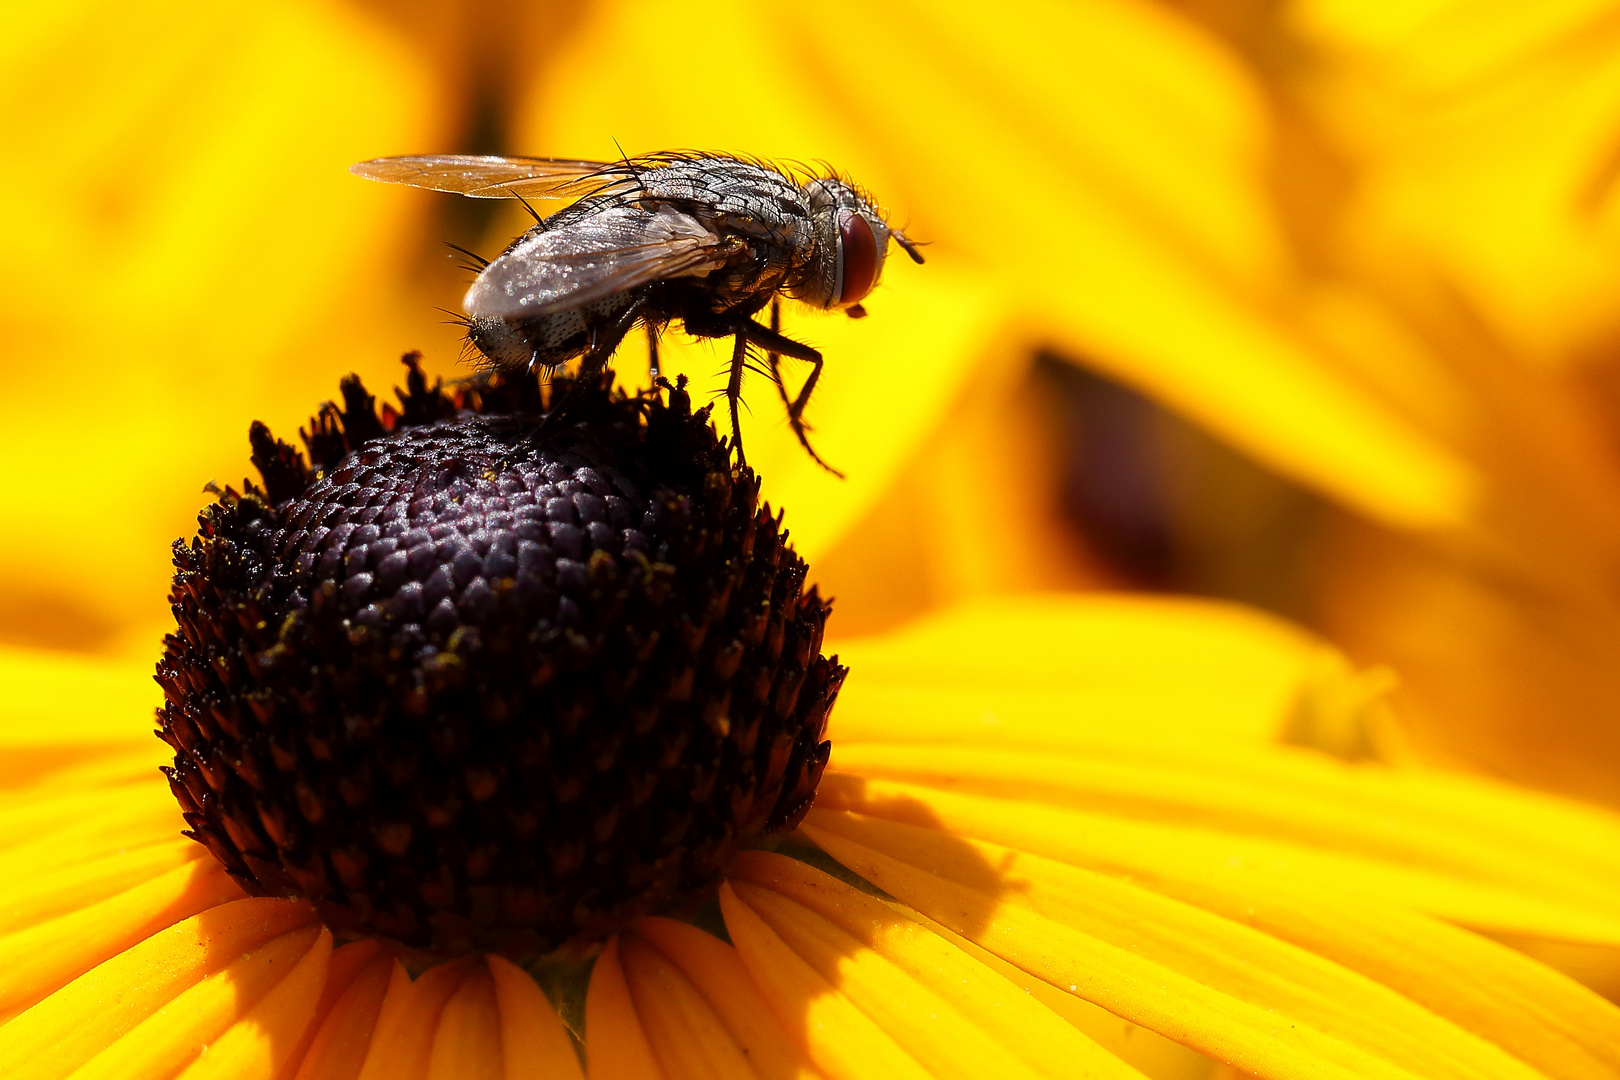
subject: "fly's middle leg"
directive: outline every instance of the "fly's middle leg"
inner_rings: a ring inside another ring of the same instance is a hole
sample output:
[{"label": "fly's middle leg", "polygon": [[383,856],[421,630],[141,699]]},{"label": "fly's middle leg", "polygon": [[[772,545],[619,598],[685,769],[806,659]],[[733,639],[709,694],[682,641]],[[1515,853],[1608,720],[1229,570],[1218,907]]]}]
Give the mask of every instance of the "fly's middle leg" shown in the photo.
[{"label": "fly's middle leg", "polygon": [[656,385],[657,381],[661,375],[661,369],[658,351],[658,338],[657,329],[650,320],[643,320],[647,339],[649,375],[651,385]]}]

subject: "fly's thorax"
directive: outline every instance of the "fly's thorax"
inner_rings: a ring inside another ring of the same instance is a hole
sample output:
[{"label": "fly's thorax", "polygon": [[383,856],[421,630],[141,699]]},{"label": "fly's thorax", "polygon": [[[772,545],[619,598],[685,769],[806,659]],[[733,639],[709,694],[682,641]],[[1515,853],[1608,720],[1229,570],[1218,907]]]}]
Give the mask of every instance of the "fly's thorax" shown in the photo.
[{"label": "fly's thorax", "polygon": [[810,209],[803,189],[778,171],[752,162],[716,157],[676,162],[638,175],[639,198],[674,204],[701,217],[706,213],[740,221],[748,221],[766,229],[808,219]]},{"label": "fly's thorax", "polygon": [[726,272],[742,286],[745,279],[755,288],[776,288],[784,278],[801,277],[816,245],[815,225],[807,192],[781,172],[753,162],[717,157],[698,157],[639,174],[636,202],[649,210],[667,206],[692,217],[715,235],[746,240],[751,257]]},{"label": "fly's thorax", "polygon": [[801,282],[791,292],[794,297],[814,307],[833,310],[851,307],[865,297],[880,279],[890,234],[883,216],[854,188],[838,179],[816,179],[803,187],[811,205],[813,249]]}]

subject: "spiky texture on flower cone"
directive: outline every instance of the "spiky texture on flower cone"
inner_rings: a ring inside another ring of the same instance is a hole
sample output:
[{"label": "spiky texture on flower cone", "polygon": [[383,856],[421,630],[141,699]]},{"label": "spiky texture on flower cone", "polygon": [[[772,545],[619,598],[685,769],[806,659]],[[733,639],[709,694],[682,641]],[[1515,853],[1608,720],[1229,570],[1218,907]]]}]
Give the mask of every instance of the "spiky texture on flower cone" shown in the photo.
[{"label": "spiky texture on flower cone", "polygon": [[402,410],[377,409],[357,378],[344,381],[344,402],[315,416],[305,440],[311,462],[256,424],[251,438],[264,485],[219,492],[191,545],[176,543],[173,603],[178,622],[157,672],[166,695],[161,734],[177,753],[169,778],[194,834],[251,894],[308,897],[336,932],[379,935],[442,952],[483,947],[523,956],[599,941],[645,912],[711,887],[736,850],[801,818],[829,757],[822,733],[845,670],[819,653],[828,606],[816,593],[747,466],[737,465],[682,388],[628,398],[604,384],[553,383],[551,412],[533,382],[490,383],[453,398],[428,384],[410,357]]}]

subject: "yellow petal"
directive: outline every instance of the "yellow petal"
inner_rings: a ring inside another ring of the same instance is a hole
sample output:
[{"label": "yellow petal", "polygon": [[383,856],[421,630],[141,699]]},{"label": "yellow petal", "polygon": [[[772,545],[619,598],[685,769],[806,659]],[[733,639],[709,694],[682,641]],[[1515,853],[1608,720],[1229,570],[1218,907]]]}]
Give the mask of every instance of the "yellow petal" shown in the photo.
[{"label": "yellow petal", "polygon": [[160,777],[149,776],[140,782],[117,785],[91,791],[37,792],[19,796],[0,808],[0,865],[11,863],[36,869],[61,865],[149,840],[172,837],[185,827],[173,797]]},{"label": "yellow petal", "polygon": [[878,637],[835,640],[829,645],[853,671],[830,722],[829,735],[837,744],[866,739],[1058,747],[1085,743],[1095,735],[1175,743],[1186,737],[1267,744],[1296,719],[1319,674],[1320,645],[1310,636],[1272,616],[1230,604],[1124,595],[1084,595],[1004,598],[965,603]]},{"label": "yellow petal", "polygon": [[[388,957],[381,957],[381,943],[373,939],[352,942],[335,951],[326,966],[326,979],[314,1007],[314,1021],[305,1031],[288,1058],[299,1070],[309,1066],[309,1056],[343,998],[359,979],[375,968],[381,977],[372,975],[376,985],[376,1006],[380,1008],[389,973]],[[345,1073],[345,1080],[351,1080],[360,1070],[360,1062],[365,1052],[361,1043],[360,1054],[353,1055],[352,1066]],[[372,1035],[368,1024],[366,1038]],[[376,1009],[370,1017],[376,1019]],[[283,1072],[283,1077],[291,1077]]]},{"label": "yellow petal", "polygon": [[314,1020],[331,953],[331,934],[323,928],[314,945],[301,957],[289,973],[222,1034],[204,1044],[202,1055],[181,1074],[179,1080],[273,1080],[287,1063],[293,1061],[306,1032]]},{"label": "yellow petal", "polygon": [[[1346,765],[1305,751],[1257,750],[1155,756],[1097,748],[1089,755],[1038,754],[1030,751],[850,742],[839,770],[854,774],[905,778],[1003,796],[1029,792],[1036,801],[1087,809],[1123,811],[1143,819],[1181,822],[1303,842],[1319,847],[1380,856],[1396,862],[1525,885],[1550,894],[1607,905],[1620,889],[1620,873],[1611,850],[1597,845],[1620,832],[1620,821],[1601,811],[1483,781],[1421,771]],[[1563,833],[1539,835],[1525,829],[1526,819],[1562,828]],[[1502,816],[1517,809],[1518,821]]]},{"label": "yellow petal", "polygon": [[913,909],[890,900],[895,909],[987,966],[1092,1039],[1108,1052],[1154,1080],[1227,1080],[1210,1059],[1190,1048],[1133,1023],[1069,992],[1068,986],[1054,986]]},{"label": "yellow petal", "polygon": [[[0,1026],[0,1072],[42,1078],[65,1076],[154,1013],[158,1008],[240,958],[314,920],[308,906],[278,899],[248,899],[225,904],[184,921],[122,951],[14,1020]],[[26,1062],[32,1072],[18,1072]]]},{"label": "yellow petal", "polygon": [[615,938],[606,945],[595,961],[587,993],[585,1031],[587,1070],[591,1080],[662,1080],[663,1076],[638,1016],[619,958],[619,943]]},{"label": "yellow petal", "polygon": [[206,856],[206,849],[188,838],[176,837],[44,874],[34,879],[0,887],[0,934],[8,934],[56,916],[87,907],[185,864]]},{"label": "yellow petal", "polygon": [[459,960],[434,967],[413,981],[392,980],[374,1027],[369,1048],[360,1072],[360,1080],[427,1080],[430,1056],[440,1016],[472,969],[471,960]]},{"label": "yellow petal", "polygon": [[325,1012],[313,1039],[302,1058],[295,1080],[355,1080],[360,1073],[370,1047],[372,1035],[386,997],[396,985],[402,994],[410,981],[403,967],[390,957],[383,955],[375,958],[360,971]]},{"label": "yellow petal", "polygon": [[1495,1046],[1454,1026],[1373,981],[1279,940],[1128,884],[1007,849],[907,826],[820,812],[805,832],[842,862],[912,907],[1037,976],[1214,1058],[1266,1077],[1533,1077],[1539,1074]]},{"label": "yellow petal", "polygon": [[35,1004],[78,977],[172,924],[241,896],[240,888],[213,859],[192,861],[98,903],[0,938],[0,1016],[10,1016]]},{"label": "yellow petal", "polygon": [[526,1080],[537,1076],[552,1080],[583,1080],[579,1062],[563,1023],[544,994],[528,974],[507,960],[491,955],[484,958],[494,980],[499,1010],[506,1080]]},{"label": "yellow petal", "polygon": [[324,981],[320,989],[316,1016],[324,1017],[336,1003],[360,974],[376,961],[383,951],[381,940],[373,938],[364,938],[334,949],[329,960]]},{"label": "yellow petal", "polygon": [[721,885],[720,900],[727,928],[740,957],[768,1004],[814,1064],[830,1080],[899,1080],[930,1077],[929,1071],[895,1042],[886,1031],[786,944],[754,910],[739,899],[729,884]]},{"label": "yellow petal", "polygon": [[1620,1008],[1587,988],[1512,949],[1422,915],[1322,887],[1285,889],[1255,886],[1252,882],[1199,881],[1190,876],[1151,881],[1154,889],[1264,931],[1373,978],[1453,1022],[1493,1042],[1549,1076],[1605,1078],[1620,1076]]},{"label": "yellow petal", "polygon": [[[1251,81],[1235,62],[1189,25],[1145,4],[1095,3],[1019,13],[988,34],[969,8],[928,18],[931,62],[893,74],[860,62],[827,32],[806,34],[839,90],[857,100],[893,166],[905,168],[914,207],[945,241],[962,245],[1024,287],[1028,295],[1021,326],[1034,346],[1053,347],[1149,392],[1284,472],[1384,519],[1419,528],[1460,524],[1476,501],[1481,480],[1464,457],[1332,367],[1279,313],[1288,267],[1260,173],[1268,122]],[[1018,161],[1019,190],[1040,192],[1037,229],[985,229],[956,209],[1003,181],[1007,161]],[[927,115],[949,118],[950,134],[931,133],[908,102],[929,100]],[[1075,103],[1105,97],[1111,102],[1111,132]],[[897,9],[875,16],[889,35],[912,33],[907,15]],[[1074,72],[1096,70],[1093,93],[1074,87]],[[1170,97],[1201,100],[1202,110],[1163,107]],[[1098,65],[1074,60],[1095,50],[1111,57]],[[1042,92],[1039,83],[1061,78],[1064,93]]]},{"label": "yellow petal", "polygon": [[1420,770],[1348,765],[1307,751],[1248,749],[1224,753],[1187,747],[1180,756],[1094,753],[1072,756],[990,748],[915,747],[850,743],[840,770],[872,776],[890,776],[1002,796],[1028,795],[1035,801],[1092,810],[1112,810],[1143,819],[1176,822],[1295,841],[1321,848],[1375,856],[1394,862],[1519,886],[1529,891],[1608,909],[1620,891],[1620,863],[1610,842],[1620,836],[1620,816],[1485,781]]},{"label": "yellow petal", "polygon": [[[323,927],[310,926],[275,938],[190,987],[154,1012],[72,1073],[76,1080],[96,1080],[166,1074],[195,1060],[202,1052],[285,980],[294,978],[296,987],[307,986],[307,1000],[295,1003],[275,998],[271,1003],[285,1009],[296,1006],[297,1019],[308,1022],[330,947],[330,937]],[[249,1031],[229,1049],[234,1063],[242,1063],[243,1052],[253,1053],[255,1039]],[[319,969],[314,980],[304,962],[312,956]],[[290,1037],[294,1043],[302,1033],[302,1027]]]},{"label": "yellow petal", "polygon": [[[1021,800],[1005,802],[881,781],[854,785],[829,776],[818,795],[817,811],[845,808],[943,831],[951,836],[987,839],[1073,865],[1126,874],[1132,881],[1257,928],[1368,975],[1554,1075],[1608,1075],[1603,1070],[1620,1070],[1620,1011],[1590,991],[1511,950],[1402,908],[1422,908],[1436,888],[1433,877],[1411,867],[1405,875],[1387,866],[1366,867],[1348,860],[1315,873],[1318,851],[1304,845],[1266,861],[1239,837],[1053,809]],[[1489,889],[1439,878],[1438,890],[1464,894]],[[1570,922],[1542,922],[1553,937]],[[1186,834],[1200,834],[1198,842],[1186,843]]]},{"label": "yellow petal", "polygon": [[1349,0],[1301,0],[1289,10],[1290,25],[1303,32],[1361,50],[1388,50],[1401,65],[1400,76],[1437,90],[1471,82],[1495,69],[1522,59],[1585,27],[1590,19],[1608,10],[1604,0],[1560,0],[1540,5],[1499,7],[1470,0],[1416,0],[1407,4],[1382,6],[1358,4]]},{"label": "yellow petal", "polygon": [[[992,797],[882,779],[866,779],[840,773],[827,776],[818,793],[817,808],[852,811],[992,841],[1069,863],[1143,875],[1242,875],[1263,888],[1278,881],[1336,896],[1348,894],[1422,911],[1476,928],[1565,940],[1620,944],[1620,925],[1611,902],[1567,898],[1555,884],[1561,872],[1553,865],[1540,880],[1524,877],[1516,864],[1522,846],[1472,842],[1494,836],[1491,821],[1480,821],[1478,836],[1466,837],[1479,860],[1463,866],[1447,859],[1448,850],[1414,823],[1413,845],[1403,852],[1358,849],[1353,837],[1325,837],[1313,842],[1295,842],[1256,835],[1254,823],[1231,823],[1211,814],[1207,823],[1191,813],[1185,825],[1154,820],[1151,808],[1129,807],[1101,813],[1046,804],[1047,800]],[[1545,864],[1545,852],[1528,845],[1529,859]],[[1168,773],[1160,779],[1170,789],[1180,782],[1181,776]],[[859,747],[851,747],[851,762],[860,761]],[[1109,805],[1106,796],[1091,801],[1100,808]]]},{"label": "yellow petal", "polygon": [[982,1076],[993,1072],[1022,1080],[1040,1075],[943,999],[912,978],[885,957],[806,908],[767,889],[734,878],[730,885],[737,897],[757,914],[795,954],[805,961],[932,1074],[941,1078]]},{"label": "yellow petal", "polygon": [[1184,268],[1137,256],[1128,268],[1114,267],[1121,280],[1139,283],[1127,291],[1117,286],[1095,296],[1097,279],[1067,283],[1066,290],[1042,294],[1060,348],[1112,377],[1142,390],[1282,475],[1389,526],[1423,532],[1464,529],[1474,521],[1486,496],[1487,479],[1474,462],[1326,364],[1313,346],[1259,312],[1186,275]]},{"label": "yellow petal", "polygon": [[1371,268],[1396,285],[1411,264],[1431,263],[1522,360],[1568,364],[1613,331],[1613,311],[1604,301],[1616,287],[1613,125],[1620,110],[1611,8],[1601,0],[1569,0],[1528,6],[1473,2],[1402,5],[1395,16],[1360,5],[1318,1],[1295,5],[1288,20],[1317,56],[1307,107],[1358,167],[1360,215],[1339,224],[1345,234],[1386,247],[1382,259],[1406,263]]},{"label": "yellow petal", "polygon": [[756,1080],[747,1056],[690,981],[651,944],[629,936],[619,942],[619,959],[644,1032],[663,1073],[670,1080]]},{"label": "yellow petal", "polygon": [[[172,752],[157,739],[137,744],[92,742],[81,746],[42,747],[23,745],[5,750],[5,768],[0,770],[0,806],[15,806],[53,794],[75,791],[87,792],[139,781],[152,782],[160,766],[172,762]],[[63,726],[72,724],[70,717]]]},{"label": "yellow petal", "polygon": [[[898,914],[892,907],[800,862],[764,852],[745,852],[735,861],[728,874],[774,892],[827,921],[854,942],[874,951],[947,1004],[955,1018],[930,1018],[933,1023],[980,1028],[999,1044],[997,1054],[978,1063],[984,1074],[1015,1075],[1001,1059],[1018,1059],[1040,1076],[1140,1078],[1140,1074],[1118,1060],[999,975],[926,928]],[[834,954],[838,988],[853,998],[850,955]],[[939,1075],[974,1067],[942,1045],[929,1051],[947,1055],[948,1068],[933,1070]],[[891,975],[898,999],[914,992]],[[875,1016],[892,1036],[898,1027]],[[791,912],[786,917],[804,925],[805,917]]]},{"label": "yellow petal", "polygon": [[427,1080],[504,1080],[505,1065],[501,1035],[501,1021],[493,978],[486,971],[478,970],[468,975],[445,1005],[439,1016],[428,1064]]},{"label": "yellow petal", "polygon": [[[153,657],[145,660],[112,660],[69,653],[8,647],[0,649],[0,680],[9,690],[0,707],[0,746],[6,747],[8,756],[29,749],[83,752],[97,746],[147,745],[152,738],[150,716],[163,697],[151,679]],[[71,723],[60,722],[66,709],[72,718]]]},{"label": "yellow petal", "polygon": [[762,1007],[760,993],[732,946],[689,924],[657,916],[640,919],[634,926],[635,935],[652,943],[661,953],[675,963],[697,989],[745,1053],[761,1080],[816,1080],[820,1075],[798,1050],[796,1044],[769,1010]]},{"label": "yellow petal", "polygon": [[[1240,63],[1192,23],[1150,3],[1038,0],[987,24],[970,5],[929,5],[901,0],[873,13],[872,32],[888,37],[910,32],[921,61],[901,71],[862,65],[831,26],[808,29],[799,40],[813,70],[825,70],[835,87],[863,102],[867,123],[897,128],[902,105],[938,85],[950,96],[917,113],[908,141],[950,133],[969,145],[1024,145],[1033,151],[1020,167],[1056,168],[1062,181],[1112,205],[1118,214],[1192,262],[1216,266],[1215,275],[1249,282],[1267,280],[1282,260],[1280,236],[1252,182],[1267,148],[1267,118],[1258,88]],[[939,221],[956,234],[982,232],[957,216]],[[993,161],[963,161],[966,171],[987,175]],[[1034,236],[1005,237],[1009,247],[1036,246]],[[1108,109],[1085,108],[1089,100],[1108,100]],[[906,179],[917,186],[914,162]]]}]

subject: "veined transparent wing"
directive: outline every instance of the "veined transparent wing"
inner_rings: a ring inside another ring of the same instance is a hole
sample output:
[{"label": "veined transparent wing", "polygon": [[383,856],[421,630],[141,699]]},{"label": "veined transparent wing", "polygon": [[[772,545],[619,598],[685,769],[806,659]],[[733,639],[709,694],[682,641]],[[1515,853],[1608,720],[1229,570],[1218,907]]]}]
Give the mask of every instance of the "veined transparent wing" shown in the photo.
[{"label": "veined transparent wing", "polygon": [[583,224],[528,236],[485,267],[464,298],[463,309],[474,317],[521,319],[574,309],[656,281],[687,276],[702,276],[749,250],[744,239],[717,236],[693,217],[666,207],[654,212],[631,206],[607,207]]},{"label": "veined transparent wing", "polygon": [[620,189],[634,189],[636,170],[632,163],[543,158],[471,155],[413,155],[372,159],[350,166],[351,173],[369,179],[467,195],[471,197],[574,201],[585,196]]}]

